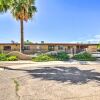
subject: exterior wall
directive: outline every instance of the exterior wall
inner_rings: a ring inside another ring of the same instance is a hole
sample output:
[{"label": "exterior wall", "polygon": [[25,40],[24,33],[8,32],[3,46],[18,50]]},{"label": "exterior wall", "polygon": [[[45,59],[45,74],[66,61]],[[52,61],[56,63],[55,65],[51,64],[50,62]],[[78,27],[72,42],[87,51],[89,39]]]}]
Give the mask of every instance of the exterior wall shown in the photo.
[{"label": "exterior wall", "polygon": [[42,45],[40,46],[42,51],[43,50],[45,51],[43,52],[48,51],[48,45]]},{"label": "exterior wall", "polygon": [[[72,44],[74,45],[68,44],[29,44],[31,45],[26,45],[24,46],[28,46],[31,48],[28,50],[24,50],[24,53],[28,54],[32,54],[38,52],[48,52],[49,51],[48,48],[50,46],[54,46],[54,51],[65,51],[67,53],[71,53],[71,54],[75,53],[73,54],[78,53],[81,51],[86,49],[86,51],[91,52],[96,52],[97,50],[97,45],[88,45],[90,46],[86,45],[76,45]],[[1,52],[6,53],[13,51],[19,51],[20,49],[20,44],[11,44],[7,43],[9,44],[0,44],[0,53],[3,53]],[[4,50],[4,46],[11,46],[11,50]],[[64,48],[60,50],[59,50],[58,46],[62,46]]]},{"label": "exterior wall", "polygon": [[27,54],[34,54],[32,53],[36,52],[36,45],[26,45],[24,46],[29,46],[31,48],[28,50],[24,50],[24,53]]},{"label": "exterior wall", "polygon": [[[77,50],[76,46],[72,45],[73,46],[67,45],[55,45],[54,51],[63,51],[67,53],[76,53],[76,48]],[[58,46],[62,46],[64,48],[62,49],[58,49]]]},{"label": "exterior wall", "polygon": [[[0,47],[0,52],[3,53],[7,53],[11,51],[19,51],[20,47],[20,45],[18,44],[1,44]],[[4,50],[4,46],[11,46],[11,50]]]},{"label": "exterior wall", "polygon": [[96,52],[97,50],[97,45],[90,45],[92,46],[88,46],[88,49],[87,47],[86,51],[91,52]]},{"label": "exterior wall", "polygon": [[30,49],[28,50],[24,50],[24,53],[28,54],[32,54],[38,52],[47,52],[48,50],[48,45],[35,44],[33,45],[24,45],[26,46],[30,46]]},{"label": "exterior wall", "polygon": [[[65,51],[65,46],[64,45],[55,45],[55,46],[54,50],[57,51]],[[63,48],[64,49],[59,49],[59,47],[57,46],[62,46]]]},{"label": "exterior wall", "polygon": [[[24,50],[24,53],[28,54],[32,54],[36,52],[44,52],[48,51],[48,45],[34,44],[32,45],[26,45],[24,46],[29,46],[31,48],[28,50]],[[0,44],[0,53],[8,53],[12,51],[19,51],[20,49],[20,44]],[[4,50],[4,46],[11,46],[11,50]]]}]

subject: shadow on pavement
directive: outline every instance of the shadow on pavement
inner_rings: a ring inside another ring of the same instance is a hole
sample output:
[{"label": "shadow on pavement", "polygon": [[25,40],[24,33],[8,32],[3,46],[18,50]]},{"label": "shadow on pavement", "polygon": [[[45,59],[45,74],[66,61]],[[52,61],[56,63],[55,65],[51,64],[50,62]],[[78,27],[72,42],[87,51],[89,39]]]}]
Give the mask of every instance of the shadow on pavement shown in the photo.
[{"label": "shadow on pavement", "polygon": [[91,81],[94,81],[100,83],[100,74],[99,72],[95,72],[95,71],[94,69],[88,70],[82,70],[76,67],[67,67],[59,66],[61,67],[54,66],[56,67],[40,67],[33,69],[29,70],[21,69],[13,69],[5,67],[5,69],[10,70],[21,71],[25,71],[34,78],[40,78],[42,80],[52,80],[60,82],[69,82],[69,84],[83,84],[87,83]]}]

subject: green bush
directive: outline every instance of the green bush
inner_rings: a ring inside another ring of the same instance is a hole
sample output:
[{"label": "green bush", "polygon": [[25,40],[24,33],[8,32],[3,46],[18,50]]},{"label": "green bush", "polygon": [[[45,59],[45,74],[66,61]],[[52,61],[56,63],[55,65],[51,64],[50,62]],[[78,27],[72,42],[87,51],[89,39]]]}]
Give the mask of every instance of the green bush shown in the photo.
[{"label": "green bush", "polygon": [[7,56],[4,54],[0,54],[0,61],[6,61],[7,60]]},{"label": "green bush", "polygon": [[18,60],[16,56],[11,56],[7,58],[7,61],[17,61]]},{"label": "green bush", "polygon": [[77,60],[84,61],[95,61],[97,59],[95,57],[91,57],[93,56],[89,53],[85,52],[84,53],[76,54],[73,58]]},{"label": "green bush", "polygon": [[16,56],[9,56],[5,54],[0,54],[0,61],[14,61],[18,60]]},{"label": "green bush", "polygon": [[57,55],[43,54],[39,55],[38,56],[33,58],[32,60],[35,61],[39,62],[46,61],[62,61],[70,59],[69,58],[68,54],[67,54],[63,52],[60,52],[62,53],[58,53]]},{"label": "green bush", "polygon": [[37,55],[39,56],[34,58],[31,60],[39,62],[46,61],[51,61],[55,60],[55,58],[49,55],[45,54],[40,54],[42,55]]},{"label": "green bush", "polygon": [[65,61],[63,60],[68,60],[69,59],[69,55],[64,52],[59,52],[61,53],[57,53],[56,58],[58,60]]}]

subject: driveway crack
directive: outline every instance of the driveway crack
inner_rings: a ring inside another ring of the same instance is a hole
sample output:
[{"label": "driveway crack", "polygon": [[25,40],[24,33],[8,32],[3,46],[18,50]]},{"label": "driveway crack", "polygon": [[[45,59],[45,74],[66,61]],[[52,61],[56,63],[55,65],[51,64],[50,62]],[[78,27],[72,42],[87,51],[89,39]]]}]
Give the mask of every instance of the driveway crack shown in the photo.
[{"label": "driveway crack", "polygon": [[18,100],[20,100],[20,95],[18,93],[20,84],[19,84],[18,80],[14,79],[13,80],[13,81],[15,85],[15,91],[16,95],[18,98]]}]

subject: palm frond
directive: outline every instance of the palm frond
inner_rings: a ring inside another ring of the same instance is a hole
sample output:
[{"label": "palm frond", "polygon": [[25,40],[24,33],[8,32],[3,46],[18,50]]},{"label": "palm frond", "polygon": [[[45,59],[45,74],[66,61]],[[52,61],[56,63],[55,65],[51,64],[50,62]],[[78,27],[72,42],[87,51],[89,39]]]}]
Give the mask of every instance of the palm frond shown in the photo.
[{"label": "palm frond", "polygon": [[26,21],[32,18],[33,17],[33,13],[34,15],[36,11],[37,13],[37,10],[35,6],[34,7],[35,3],[35,0],[16,0],[14,1],[13,2],[11,7],[11,11],[14,17],[18,20],[22,20]]}]

